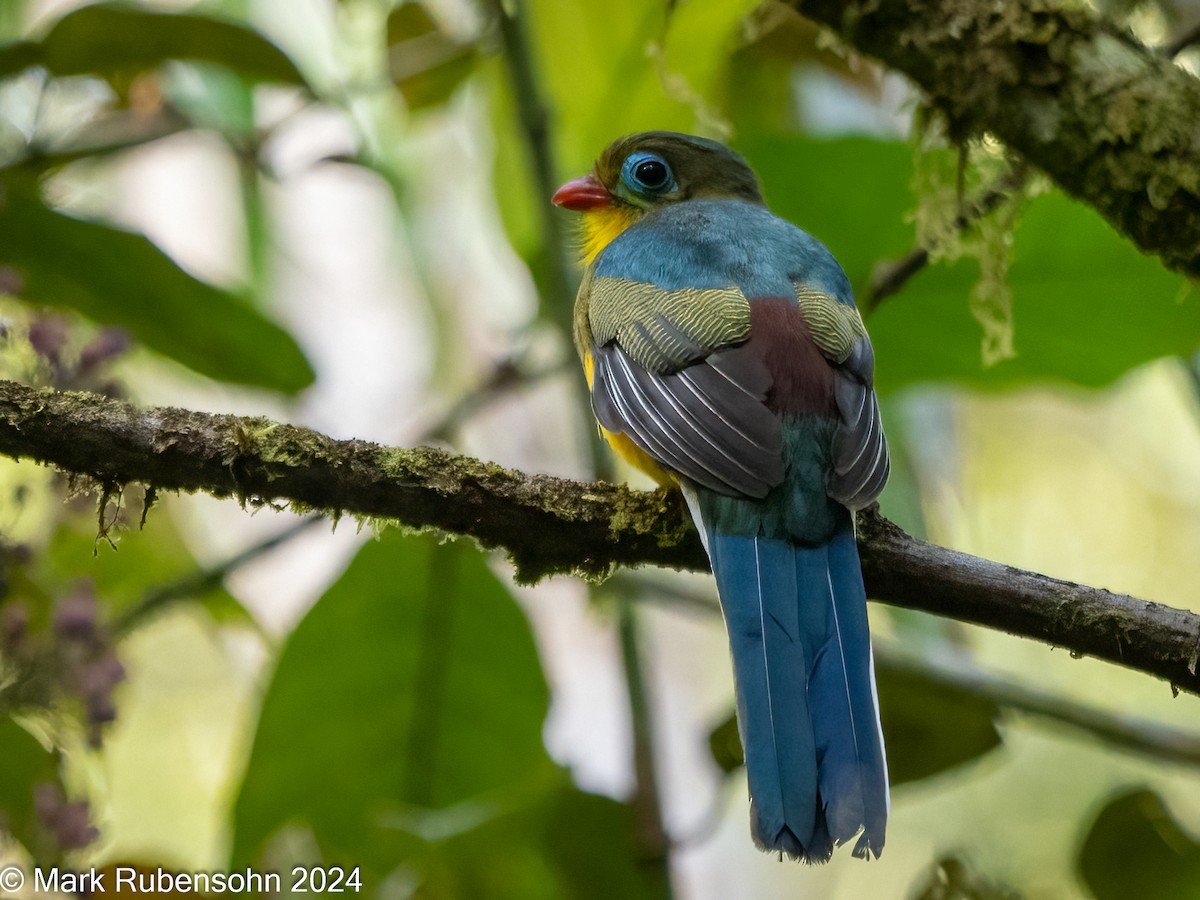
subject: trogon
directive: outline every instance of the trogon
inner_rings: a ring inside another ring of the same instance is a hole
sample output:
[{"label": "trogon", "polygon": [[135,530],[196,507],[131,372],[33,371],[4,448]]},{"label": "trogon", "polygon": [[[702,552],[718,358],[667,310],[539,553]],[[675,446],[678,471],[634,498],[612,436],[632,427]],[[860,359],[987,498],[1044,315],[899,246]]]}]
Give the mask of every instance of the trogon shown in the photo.
[{"label": "trogon", "polygon": [[619,454],[660,482],[681,488],[710,558],[731,645],[739,727],[748,774],[752,836],[759,847],[815,863],[829,859],[834,847],[859,835],[853,854],[880,855],[889,808],[886,763],[878,713],[864,589],[852,513],[875,500],[885,485],[890,466],[873,382],[874,354],[845,274],[823,243],[767,210],[756,176],[741,156],[713,140],[657,130],[623,137],[604,149],[592,173],[565,183],[552,202],[582,213],[583,276],[575,307],[574,334],[602,434]]}]

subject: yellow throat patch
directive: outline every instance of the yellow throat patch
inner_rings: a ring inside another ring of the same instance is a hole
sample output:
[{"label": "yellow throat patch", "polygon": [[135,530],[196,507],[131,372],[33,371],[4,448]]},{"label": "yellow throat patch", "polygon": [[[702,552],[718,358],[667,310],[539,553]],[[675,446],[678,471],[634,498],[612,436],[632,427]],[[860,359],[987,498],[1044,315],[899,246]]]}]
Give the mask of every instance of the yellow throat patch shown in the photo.
[{"label": "yellow throat patch", "polygon": [[[639,218],[638,212],[626,207],[613,205],[597,207],[586,211],[582,216],[580,254],[582,263],[585,267],[590,266],[605,247]],[[676,484],[675,479],[663,469],[625,434],[611,432],[598,425],[601,434],[619,456],[663,486],[672,486]],[[586,379],[590,391],[593,384],[594,362],[590,352],[585,350],[583,359]]]},{"label": "yellow throat patch", "polygon": [[589,266],[608,244],[637,220],[639,214],[634,210],[624,206],[611,205],[598,207],[586,211],[582,216],[581,242],[580,253],[583,266]]}]

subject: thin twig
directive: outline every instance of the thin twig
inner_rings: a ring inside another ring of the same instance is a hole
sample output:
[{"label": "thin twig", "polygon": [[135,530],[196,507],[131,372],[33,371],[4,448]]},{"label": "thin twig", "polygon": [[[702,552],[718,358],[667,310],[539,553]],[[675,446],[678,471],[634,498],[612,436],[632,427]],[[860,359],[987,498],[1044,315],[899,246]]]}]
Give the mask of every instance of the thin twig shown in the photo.
[{"label": "thin twig", "polygon": [[0,171],[20,167],[37,171],[58,168],[82,159],[92,159],[115,154],[165,138],[191,127],[192,123],[172,107],[168,106],[151,118],[140,118],[131,113],[114,113],[100,119],[90,125],[85,141],[70,142],[54,145],[31,143],[15,156],[0,160]]},{"label": "thin twig", "polygon": [[1200,423],[1200,350],[1187,357],[1180,357],[1179,362],[1183,368],[1191,388],[1190,397],[1192,401],[1189,405]]},{"label": "thin twig", "polygon": [[423,433],[422,441],[439,442],[448,440],[453,432],[483,407],[495,401],[509,392],[531,386],[547,378],[567,372],[566,362],[559,362],[533,369],[526,369],[520,356],[509,356],[495,363],[489,373],[477,387],[462,396],[432,424]]},{"label": "thin twig", "polygon": [[558,325],[563,334],[569,337],[572,332],[571,304],[577,279],[565,253],[569,244],[562,220],[549,201],[556,187],[557,169],[550,140],[549,109],[542,95],[536,75],[532,49],[526,37],[520,0],[514,0],[511,15],[501,0],[492,0],[491,7],[497,26],[515,98],[519,120],[523,131],[538,201],[537,205],[548,264],[545,270],[546,283],[542,291],[542,312],[544,317]]},{"label": "thin twig", "polygon": [[635,781],[635,791],[632,803],[634,820],[633,829],[637,858],[656,881],[656,895],[670,900],[671,892],[669,860],[670,843],[664,827],[655,763],[654,736],[647,688],[644,676],[638,625],[638,613],[630,599],[623,597],[619,600],[618,619],[621,652],[633,735],[632,752]]},{"label": "thin twig", "polygon": [[[1052,720],[1094,735],[1109,743],[1150,757],[1200,766],[1200,734],[1167,727],[1156,721],[1137,716],[1117,715],[1100,708],[1069,700],[1059,695],[1035,689],[1009,679],[987,673],[962,658],[961,648],[956,647],[950,652],[922,645],[920,657],[915,656],[912,649],[896,642],[875,637],[873,641],[877,668],[884,678],[888,672],[904,672],[963,691],[1007,709]],[[720,607],[715,597],[688,589],[677,582],[634,575],[621,577],[633,591],[640,585],[639,596],[648,602],[663,603],[669,608],[701,613],[715,619],[720,616]]]},{"label": "thin twig", "polygon": [[909,650],[875,641],[876,658],[880,672],[909,672],[929,680],[960,690],[1008,709],[1058,722],[1098,737],[1107,743],[1162,760],[1200,766],[1200,735],[1168,727],[1156,721],[1137,716],[1119,715],[1097,707],[1069,700],[1059,695],[1031,688],[1013,681],[989,674],[977,668],[936,653],[925,652],[916,659]]},{"label": "thin twig", "polygon": [[[862,303],[865,312],[872,312],[886,299],[900,291],[907,282],[928,264],[933,247],[917,246],[897,261],[881,261],[873,272],[870,286]],[[1029,177],[1029,167],[1017,161],[1011,169],[1001,176],[973,203],[962,203],[962,212],[955,218],[954,227],[957,232],[963,232],[998,208],[1001,204],[1023,188]]]},{"label": "thin twig", "polygon": [[322,515],[310,515],[300,519],[278,533],[248,547],[213,566],[199,569],[181,578],[150,590],[136,603],[113,622],[114,632],[119,636],[127,635],[168,605],[176,601],[200,597],[219,587],[230,574],[309,530],[316,524],[326,520]]},{"label": "thin twig", "polygon": [[[555,323],[569,342],[573,333],[573,287],[578,281],[567,257],[569,243],[560,217],[548,201],[556,187],[557,168],[553,158],[549,125],[549,111],[534,73],[533,51],[526,38],[520,0],[511,0],[511,16],[501,0],[492,3],[526,141],[538,196],[543,242],[548,261],[541,296],[543,317]],[[634,611],[624,604],[621,613],[621,641],[626,683],[630,698],[637,788],[634,799],[635,835],[644,864],[655,873],[659,895],[670,898],[669,846],[662,825],[662,815],[653,763],[654,752],[646,696],[638,655]],[[611,461],[596,429],[588,429],[595,473],[602,477],[610,472]]]},{"label": "thin twig", "polygon": [[[578,278],[568,258],[570,243],[562,218],[549,201],[556,187],[557,166],[555,162],[550,137],[550,112],[537,81],[532,49],[527,39],[521,14],[521,0],[512,0],[512,15],[506,10],[504,0],[491,0],[492,11],[497,25],[514,92],[519,119],[525,136],[536,191],[542,202],[538,203],[542,241],[547,261],[544,273],[546,283],[540,286],[541,311],[544,318],[556,324],[568,342],[573,334],[573,300]],[[596,429],[587,429],[596,477],[605,478],[611,475],[611,460]]]},{"label": "thin twig", "polygon": [[874,311],[885,299],[899,292],[910,279],[925,268],[929,261],[930,255],[929,251],[922,247],[915,247],[898,260],[882,260],[875,266],[866,296],[861,303],[864,312]]}]

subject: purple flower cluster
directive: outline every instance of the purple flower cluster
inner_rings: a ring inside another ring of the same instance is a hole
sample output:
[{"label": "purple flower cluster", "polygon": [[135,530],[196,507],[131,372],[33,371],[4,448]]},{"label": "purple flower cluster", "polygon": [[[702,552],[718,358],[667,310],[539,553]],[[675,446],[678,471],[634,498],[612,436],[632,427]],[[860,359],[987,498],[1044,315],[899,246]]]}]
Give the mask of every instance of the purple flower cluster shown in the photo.
[{"label": "purple flower cluster", "polygon": [[34,786],[34,806],[38,821],[49,831],[59,848],[65,851],[80,849],[93,841],[99,836],[99,831],[89,823],[88,801],[68,801],[58,784],[40,783]]},{"label": "purple flower cluster", "polygon": [[10,601],[0,606],[0,654],[15,671],[18,680],[27,679],[33,687],[24,693],[28,701],[49,704],[60,698],[74,698],[81,702],[90,745],[97,746],[101,743],[103,726],[117,718],[112,692],[125,676],[125,670],[115,655],[110,636],[98,617],[98,607],[94,587],[88,582],[81,582],[73,592],[58,601],[54,613],[50,635],[33,633],[30,628],[30,612],[22,602]]},{"label": "purple flower cluster", "polygon": [[[42,315],[31,322],[28,329],[28,340],[33,349],[49,365],[51,385],[61,389],[93,390],[110,396],[118,393],[116,386],[103,380],[104,364],[116,359],[127,351],[131,342],[127,332],[117,327],[102,328],[78,353],[70,352],[72,334],[71,327],[66,319],[53,315]],[[6,328],[0,337],[8,337]]]}]

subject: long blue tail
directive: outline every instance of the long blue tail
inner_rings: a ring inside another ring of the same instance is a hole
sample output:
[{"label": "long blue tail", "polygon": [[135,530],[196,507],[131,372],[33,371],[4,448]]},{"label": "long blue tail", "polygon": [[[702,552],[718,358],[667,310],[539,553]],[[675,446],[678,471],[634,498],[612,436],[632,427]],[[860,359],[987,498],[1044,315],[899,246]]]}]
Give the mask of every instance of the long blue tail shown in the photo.
[{"label": "long blue tail", "polygon": [[707,532],[708,546],[732,648],[739,722],[752,800],[751,826],[754,839],[762,849],[779,850],[812,863],[829,860],[833,849],[863,831],[853,851],[856,857],[878,856],[883,846],[889,804],[886,765],[876,699],[864,590],[852,523],[848,520],[825,546],[803,547],[787,541]]}]

